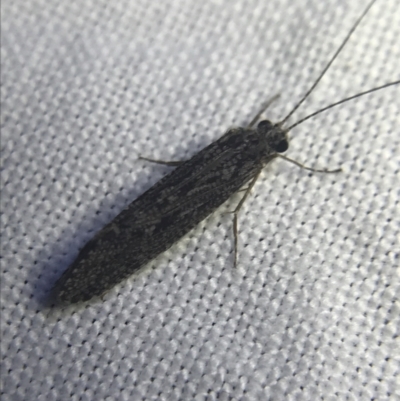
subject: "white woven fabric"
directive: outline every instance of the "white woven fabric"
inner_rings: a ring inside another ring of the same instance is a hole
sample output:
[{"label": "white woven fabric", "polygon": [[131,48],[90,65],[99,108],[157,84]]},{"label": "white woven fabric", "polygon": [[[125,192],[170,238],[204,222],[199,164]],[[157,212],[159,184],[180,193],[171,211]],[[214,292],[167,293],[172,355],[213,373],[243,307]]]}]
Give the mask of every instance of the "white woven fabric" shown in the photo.
[{"label": "white woven fabric", "polygon": [[[339,106],[294,129],[287,156],[315,167],[344,167],[341,175],[313,175],[279,159],[266,168],[240,213],[239,267],[233,268],[232,215],[222,213],[235,207],[239,194],[136,276],[120,284],[100,300],[60,310],[43,308],[42,303],[56,280],[76,256],[80,247],[130,202],[171,169],[137,160],[139,155],[168,160],[184,160],[220,136],[230,126],[246,124],[266,100],[278,92],[282,95],[266,114],[274,121],[283,118],[309,87],[362,12],[365,1],[270,0],[238,1],[43,1],[2,0],[2,104],[2,271],[1,300],[2,400],[136,400],[398,400],[400,396],[399,304],[400,134],[400,86],[392,87]],[[378,0],[318,87],[291,121],[344,97],[400,78],[400,7],[397,0]]]}]

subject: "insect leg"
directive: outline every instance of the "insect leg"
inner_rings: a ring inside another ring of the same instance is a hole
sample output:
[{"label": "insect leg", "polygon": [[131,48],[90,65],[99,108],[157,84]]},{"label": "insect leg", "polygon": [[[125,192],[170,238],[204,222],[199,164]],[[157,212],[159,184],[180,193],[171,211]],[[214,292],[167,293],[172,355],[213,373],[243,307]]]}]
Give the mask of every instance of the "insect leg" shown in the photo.
[{"label": "insect leg", "polygon": [[265,103],[256,115],[251,121],[248,125],[247,128],[251,128],[259,119],[260,117],[274,101],[278,99],[280,95],[278,94],[274,96]]},{"label": "insect leg", "polygon": [[185,162],[186,161],[165,161],[152,159],[140,156],[139,155],[139,159],[145,160],[148,161],[159,164],[162,164],[170,166],[178,166]]},{"label": "insect leg", "polygon": [[280,154],[276,154],[276,157],[279,157],[289,162],[294,164],[299,167],[307,170],[315,172],[328,173],[337,173],[342,171],[341,168],[340,168],[333,170],[321,169],[323,170],[317,169],[315,169],[305,166],[302,164],[296,161],[285,156]]},{"label": "insect leg", "polygon": [[245,190],[246,191],[242,198],[236,207],[232,212],[228,212],[234,214],[233,226],[234,240],[235,257],[234,258],[234,266],[236,269],[237,261],[238,237],[237,222],[237,216],[243,204],[250,192],[252,188],[257,180],[262,169],[260,169],[255,175],[249,185]]}]

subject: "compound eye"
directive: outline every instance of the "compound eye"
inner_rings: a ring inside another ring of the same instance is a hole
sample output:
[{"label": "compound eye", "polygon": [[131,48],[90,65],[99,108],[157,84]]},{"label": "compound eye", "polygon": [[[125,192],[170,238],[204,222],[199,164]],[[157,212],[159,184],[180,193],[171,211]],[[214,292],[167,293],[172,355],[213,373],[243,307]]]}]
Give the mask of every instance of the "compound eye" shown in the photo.
[{"label": "compound eye", "polygon": [[266,120],[263,120],[259,122],[257,126],[257,130],[260,131],[266,132],[267,131],[271,128],[273,127],[273,125],[270,121]]},{"label": "compound eye", "polygon": [[275,149],[278,153],[282,153],[286,151],[288,148],[288,141],[286,140],[282,140],[276,145]]}]

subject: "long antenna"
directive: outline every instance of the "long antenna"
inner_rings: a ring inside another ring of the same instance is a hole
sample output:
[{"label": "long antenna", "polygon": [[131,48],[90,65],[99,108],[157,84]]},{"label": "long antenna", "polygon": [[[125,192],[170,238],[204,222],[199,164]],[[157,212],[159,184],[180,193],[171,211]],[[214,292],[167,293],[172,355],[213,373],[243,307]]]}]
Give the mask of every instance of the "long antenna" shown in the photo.
[{"label": "long antenna", "polygon": [[330,67],[334,60],[335,60],[346,44],[355,30],[376,0],[372,0],[363,13],[355,23],[342,43],[328,63],[314,83],[306,93],[303,97],[286,117],[280,122],[280,126],[282,126],[300,106],[307,98],[315,88]]},{"label": "long antenna", "polygon": [[309,115],[301,119],[286,129],[285,130],[285,131],[289,131],[300,124],[309,119],[327,110],[346,102],[362,96],[391,86],[400,84],[400,80],[392,82],[383,85],[357,94],[334,103],[327,106],[321,109],[316,111]]}]

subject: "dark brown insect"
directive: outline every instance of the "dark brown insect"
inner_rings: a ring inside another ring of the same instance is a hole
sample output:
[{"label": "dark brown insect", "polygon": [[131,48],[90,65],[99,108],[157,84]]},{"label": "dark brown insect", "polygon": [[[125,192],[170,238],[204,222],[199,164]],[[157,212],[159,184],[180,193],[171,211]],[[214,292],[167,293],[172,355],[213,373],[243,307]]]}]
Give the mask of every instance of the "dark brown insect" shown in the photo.
[{"label": "dark brown insect", "polygon": [[130,276],[171,246],[219,207],[231,196],[248,184],[242,198],[234,211],[235,263],[237,250],[237,214],[264,166],[275,158],[280,157],[308,170],[320,172],[336,172],[341,170],[317,170],[306,167],[282,155],[289,148],[288,132],[295,126],[323,111],[347,101],[400,82],[393,82],[342,100],[310,115],[287,128],[282,126],[308,96],[323,76],[348,40],[350,36],[375,1],[372,1],[357,22],[314,84],[285,119],[276,124],[263,120],[254,128],[266,106],[259,112],[247,128],[235,128],[230,130],[221,137],[185,162],[164,162],[146,159],[178,167],[134,201],[111,222],[96,234],[84,247],[75,260],[56,283],[54,293],[58,301],[65,303],[73,303],[86,300],[102,294],[124,279]]}]

